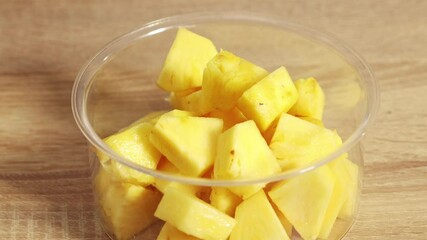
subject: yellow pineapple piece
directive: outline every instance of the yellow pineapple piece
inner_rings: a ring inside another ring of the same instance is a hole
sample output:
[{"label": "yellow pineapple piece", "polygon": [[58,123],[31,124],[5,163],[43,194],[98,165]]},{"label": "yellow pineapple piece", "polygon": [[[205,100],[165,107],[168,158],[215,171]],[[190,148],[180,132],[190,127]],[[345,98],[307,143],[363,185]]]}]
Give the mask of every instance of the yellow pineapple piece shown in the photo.
[{"label": "yellow pineapple piece", "polygon": [[165,223],[162,228],[156,240],[200,240],[200,239],[193,236],[188,235],[175,228],[175,227],[168,223]]},{"label": "yellow pineapple piece", "polygon": [[298,92],[299,96],[297,101],[294,106],[290,109],[288,113],[297,116],[302,116],[309,117],[317,119],[322,120],[322,117],[324,109],[325,97],[324,93],[322,89],[316,80],[316,79],[311,77],[307,79],[300,79],[295,81],[295,86]]},{"label": "yellow pineapple piece", "polygon": [[213,187],[211,192],[210,199],[210,204],[219,210],[223,212],[232,217],[234,216],[235,210],[238,205],[242,202],[242,199],[224,187]]},{"label": "yellow pineapple piece", "polygon": [[306,240],[316,239],[320,232],[325,215],[332,197],[335,181],[333,174],[327,165],[290,179],[284,180],[273,187],[269,194],[270,198],[279,209],[294,227],[299,234]]},{"label": "yellow pineapple piece", "polygon": [[[260,133],[253,120],[251,120],[237,124],[220,135],[218,140],[217,151],[214,167],[214,179],[232,179],[251,178],[267,176],[271,176],[280,171],[280,167],[278,164],[276,159]],[[244,199],[259,191],[266,184],[254,184],[249,186],[229,187],[230,191]]]},{"label": "yellow pineapple piece", "polygon": [[307,121],[316,125],[323,128],[325,127],[322,121],[318,119],[309,117],[297,117],[303,120]]},{"label": "yellow pineapple piece", "polygon": [[[189,193],[194,195],[200,191],[202,187],[194,185],[186,184],[174,181],[169,181],[164,179],[158,178],[156,178],[153,184],[153,186],[163,193],[165,192],[167,188],[172,187],[180,190],[181,191]],[[182,175],[178,169],[171,163],[166,159],[161,159],[161,161],[159,162],[157,170],[164,172],[165,172],[176,175]]]},{"label": "yellow pineapple piece", "polygon": [[226,111],[214,110],[210,112],[210,113],[206,115],[207,117],[218,118],[223,120],[223,129],[224,131],[234,126],[235,124],[247,121],[246,117],[236,108],[231,109],[233,110]]},{"label": "yellow pineapple piece", "polygon": [[198,116],[201,116],[207,114],[210,110],[209,106],[206,104],[205,99],[203,96],[203,94],[202,90],[199,90],[179,98],[175,97],[173,101],[173,105],[175,108],[191,112]]},{"label": "yellow pineapple piece", "polygon": [[328,129],[317,126],[316,125],[288,114],[284,113],[280,118],[279,122],[270,143],[270,147],[272,150],[283,170],[287,170],[305,166],[328,155],[338,148],[341,144],[341,140],[337,139],[337,135],[335,132]]},{"label": "yellow pineapple piece", "polygon": [[[113,150],[120,155],[132,162],[148,168],[155,169],[161,156],[160,152],[150,143],[149,138],[150,133],[153,128],[152,124],[144,120],[137,124],[133,124],[132,126],[104,139],[104,142]],[[140,172],[130,168],[114,160],[109,162],[109,170],[111,170],[115,176],[126,182],[146,186],[154,182],[154,177]],[[97,155],[102,164],[107,164],[109,157],[98,150]]]},{"label": "yellow pineapple piece", "polygon": [[245,91],[238,101],[237,106],[248,119],[254,120],[261,132],[264,132],[282,112],[286,112],[294,105],[298,98],[298,93],[287,71],[283,66],[274,71]]},{"label": "yellow pineapple piece", "polygon": [[208,63],[204,72],[202,87],[206,100],[210,105],[212,109],[227,111],[232,109],[236,105],[237,101],[244,92],[257,82],[268,74],[268,72],[252,63],[234,55],[227,51],[221,51],[210,61]]},{"label": "yellow pineapple piece", "polygon": [[183,174],[191,176],[201,176],[214,164],[215,148],[218,136],[222,131],[222,120],[218,119],[187,116],[178,116],[166,113],[159,119],[151,132],[150,139],[151,143]]},{"label": "yellow pineapple piece", "polygon": [[102,215],[110,230],[118,240],[124,240],[129,239],[138,233],[141,232],[157,220],[158,219],[153,215],[161,198],[161,194],[157,192],[144,187],[127,183],[115,182],[110,179],[111,177],[102,167],[95,180],[95,187],[98,193],[98,199]]},{"label": "yellow pineapple piece", "polygon": [[277,216],[286,232],[288,236],[292,236],[292,231],[293,227],[291,223],[289,221],[277,207],[274,203],[271,203],[272,206]]},{"label": "yellow pineapple piece", "polygon": [[235,227],[231,233],[230,240],[259,240],[263,239],[274,240],[285,240],[289,238],[274,210],[267,198],[263,190],[260,191],[242,202],[236,209],[235,218],[237,222]]},{"label": "yellow pineapple piece", "polygon": [[224,240],[228,238],[236,223],[234,219],[223,213],[207,203],[190,194],[178,190],[173,188],[168,188],[163,197],[155,213],[155,216],[165,221],[186,234],[194,236],[201,239],[212,240]]},{"label": "yellow pineapple piece", "polygon": [[355,210],[358,197],[359,185],[359,170],[358,166],[354,163],[347,159],[343,159],[343,165],[345,165],[347,170],[347,176],[349,180],[349,181],[346,185],[345,199],[346,199],[341,209],[340,210],[338,217],[342,219],[348,219],[352,217],[354,217]]},{"label": "yellow pineapple piece", "polygon": [[167,91],[179,91],[202,86],[203,72],[206,65],[217,53],[217,51],[213,43],[208,39],[192,32],[184,28],[180,28],[177,33],[174,41],[170,49],[165,61],[159,77],[157,81],[158,86]]}]

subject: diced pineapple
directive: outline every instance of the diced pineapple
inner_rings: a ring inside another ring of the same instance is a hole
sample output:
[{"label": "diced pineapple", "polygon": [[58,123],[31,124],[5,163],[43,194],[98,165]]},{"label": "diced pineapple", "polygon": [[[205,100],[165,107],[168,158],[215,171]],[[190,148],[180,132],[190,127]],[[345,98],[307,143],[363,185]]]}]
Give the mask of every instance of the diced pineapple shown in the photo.
[{"label": "diced pineapple", "polygon": [[236,108],[231,109],[233,110],[226,111],[214,110],[205,116],[209,117],[218,118],[219,118],[223,120],[223,129],[224,131],[230,128],[236,124],[242,122],[247,121],[246,117]]},{"label": "diced pineapple", "polygon": [[[150,133],[154,126],[144,120],[118,133],[104,139],[104,142],[113,150],[120,155],[132,162],[148,168],[155,169],[161,156],[160,152],[150,143],[149,138]],[[119,178],[124,182],[146,186],[154,182],[154,177],[151,176],[130,168],[114,160],[111,161],[108,169],[112,171],[115,176]],[[97,155],[102,164],[106,164],[110,157],[99,151],[98,150]]]},{"label": "diced pineapple", "polygon": [[274,203],[271,203],[272,206],[277,216],[286,232],[288,236],[292,236],[292,231],[293,227],[291,223],[289,221],[277,207]]},{"label": "diced pineapple", "polygon": [[303,120],[307,121],[316,125],[323,128],[325,127],[322,121],[318,119],[309,117],[297,117]]},{"label": "diced pineapple", "polygon": [[210,204],[219,210],[223,212],[232,217],[234,217],[236,207],[242,202],[242,199],[224,187],[213,187],[211,192],[210,199]]},{"label": "diced pineapple", "polygon": [[287,71],[283,66],[274,71],[245,91],[238,101],[237,106],[248,119],[254,120],[261,132],[264,132],[282,112],[286,112],[294,105],[298,98],[298,93]]},{"label": "diced pineapple", "polygon": [[348,172],[347,173],[349,178],[349,182],[346,186],[346,190],[345,195],[346,195],[346,199],[340,211],[338,217],[344,219],[348,219],[355,216],[354,215],[356,206],[357,198],[358,200],[359,182],[359,170],[358,166],[349,160],[347,159],[343,159],[344,164],[346,167]]},{"label": "diced pineapple", "polygon": [[161,193],[139,186],[126,183],[114,182],[109,180],[110,175],[101,168],[99,173],[96,178],[95,187],[99,193],[97,197],[100,205],[102,214],[111,232],[115,235],[118,240],[126,240],[145,229],[158,219],[153,215],[161,198]]},{"label": "diced pineapple", "polygon": [[156,240],[200,240],[200,239],[193,236],[188,235],[175,228],[175,227],[168,223],[165,223],[162,228]]},{"label": "diced pineapple", "polygon": [[173,103],[173,105],[175,108],[191,112],[198,116],[200,116],[204,115],[208,113],[210,109],[208,105],[205,102],[205,97],[204,99],[202,90],[198,90],[198,91],[192,93],[186,96],[185,96],[178,98],[174,98]]},{"label": "diced pineapple", "polygon": [[163,220],[185,233],[202,239],[211,240],[224,240],[228,238],[236,223],[234,219],[223,213],[207,203],[190,194],[178,190],[173,188],[168,188],[163,197],[155,213],[155,216]]},{"label": "diced pineapple", "polygon": [[[220,135],[218,140],[217,151],[214,167],[214,179],[235,179],[261,177],[273,175],[281,170],[276,159],[263,138],[253,120],[250,120],[245,122],[237,124]],[[249,197],[259,191],[265,184],[252,184],[254,185],[247,186],[229,187],[229,190],[244,199]]]},{"label": "diced pineapple", "polygon": [[[174,181],[170,181],[159,178],[156,178],[154,184],[153,182],[153,186],[157,188],[160,192],[164,193],[165,192],[167,188],[172,187],[180,190],[181,191],[189,193],[194,195],[201,190],[202,187],[194,185],[186,184]],[[161,160],[158,165],[158,170],[162,172],[166,172],[172,174],[181,175],[178,169],[171,163],[166,159],[161,159]]]},{"label": "diced pineapple", "polygon": [[270,143],[270,147],[272,150],[283,170],[287,170],[305,166],[328,155],[338,148],[341,144],[341,139],[337,139],[337,136],[335,132],[328,129],[317,126],[311,123],[288,114],[284,113],[281,117]]},{"label": "diced pineapple", "polygon": [[279,209],[294,227],[299,234],[306,240],[316,239],[320,232],[325,215],[332,197],[335,181],[333,174],[327,165],[317,169],[290,179],[284,180],[276,185],[269,193],[270,198]]},{"label": "diced pineapple", "polygon": [[242,202],[236,209],[236,216],[235,218],[237,222],[235,227],[231,233],[230,240],[259,240],[263,239],[274,240],[285,240],[289,238],[274,210],[268,200],[263,190],[260,191]]},{"label": "diced pineapple", "polygon": [[150,139],[151,143],[183,174],[191,176],[201,176],[214,164],[215,148],[218,136],[222,131],[223,124],[221,119],[207,118],[187,116],[177,116],[173,114],[166,113],[158,120],[151,132]]},{"label": "diced pineapple", "polygon": [[202,89],[204,92],[205,97],[207,101],[213,109],[227,111],[232,109],[236,105],[237,101],[244,92],[257,82],[268,74],[268,72],[262,68],[255,65],[239,57],[238,57],[227,51],[221,51],[210,61],[208,63],[204,72],[203,78]]},{"label": "diced pineapple", "polygon": [[184,28],[180,28],[177,33],[174,41],[165,60],[160,76],[156,83],[165,90],[170,91],[179,91],[202,86],[203,72],[207,63],[218,53],[213,43],[208,39],[192,32]]},{"label": "diced pineapple", "polygon": [[324,111],[325,96],[323,91],[318,83],[313,77],[306,79],[300,79],[295,81],[295,86],[298,92],[299,96],[297,101],[294,106],[290,109],[288,113],[297,116],[302,116],[309,117],[317,119],[322,120],[323,111]]}]

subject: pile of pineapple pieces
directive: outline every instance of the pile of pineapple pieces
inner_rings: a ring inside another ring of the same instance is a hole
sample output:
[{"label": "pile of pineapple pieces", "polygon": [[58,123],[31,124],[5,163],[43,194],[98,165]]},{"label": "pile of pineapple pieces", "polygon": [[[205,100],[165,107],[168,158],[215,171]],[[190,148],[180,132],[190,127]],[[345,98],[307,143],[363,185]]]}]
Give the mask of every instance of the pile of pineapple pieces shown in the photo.
[{"label": "pile of pineapple pieces", "polygon": [[[283,66],[270,73],[258,66],[227,51],[218,51],[211,41],[184,28],[180,28],[169,52],[157,83],[159,87],[169,92],[172,111],[151,113],[117,133],[104,139],[105,143],[120,155],[139,165],[176,175],[227,180],[258,178],[272,176],[281,172],[303,167],[331,153],[341,145],[342,141],[337,132],[323,127],[322,120],[325,95],[315,79],[310,78],[293,81]],[[160,219],[165,221],[157,240],[194,240],[198,239],[213,240],[283,240],[299,234],[304,240],[327,239],[337,218],[347,219],[353,216],[358,185],[358,166],[347,159],[347,154],[315,170],[274,183],[258,183],[245,186],[211,187],[191,185],[158,178],[136,171],[113,160],[101,152],[97,152],[101,166],[95,181],[98,200],[107,226],[117,239],[129,239]]]}]

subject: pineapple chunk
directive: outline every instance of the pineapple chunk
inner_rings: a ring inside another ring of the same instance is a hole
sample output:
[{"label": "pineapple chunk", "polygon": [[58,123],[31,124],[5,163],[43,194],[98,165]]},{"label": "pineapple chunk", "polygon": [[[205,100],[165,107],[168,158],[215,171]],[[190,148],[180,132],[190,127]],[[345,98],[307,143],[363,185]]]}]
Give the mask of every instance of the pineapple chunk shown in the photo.
[{"label": "pineapple chunk", "polygon": [[98,199],[103,217],[109,228],[118,240],[124,240],[129,239],[136,234],[142,231],[156,221],[158,219],[153,215],[161,198],[161,194],[155,191],[139,186],[126,183],[114,182],[108,179],[111,176],[101,168],[96,178],[95,184],[98,194]]},{"label": "pineapple chunk", "polygon": [[293,226],[292,225],[289,221],[277,207],[274,203],[271,203],[272,206],[277,216],[286,232],[288,236],[292,236],[292,230]]},{"label": "pineapple chunk", "polygon": [[339,218],[344,219],[348,219],[354,216],[356,205],[359,188],[359,170],[358,166],[349,160],[347,159],[343,159],[343,163],[346,167],[349,180],[349,181],[346,186],[345,199],[346,199],[339,213]]},{"label": "pineapple chunk", "polygon": [[223,213],[207,203],[190,194],[178,190],[173,188],[168,188],[163,197],[155,213],[155,216],[163,220],[185,233],[202,239],[211,240],[224,240],[228,238],[236,223],[234,219]]},{"label": "pineapple chunk", "polygon": [[162,228],[156,240],[198,240],[200,239],[186,234],[175,228],[175,227],[168,223],[165,223]]},{"label": "pineapple chunk", "polygon": [[281,182],[274,186],[269,193],[270,198],[279,209],[294,227],[299,234],[306,240],[316,239],[320,232],[325,215],[332,197],[335,181],[333,174],[327,165],[315,170]]},{"label": "pineapple chunk", "polygon": [[219,118],[223,120],[223,129],[224,131],[234,126],[235,124],[243,122],[247,120],[243,114],[236,108],[231,109],[233,110],[227,111],[214,110],[205,116],[208,116],[206,117]]},{"label": "pineapple chunk", "polygon": [[198,91],[192,93],[186,96],[180,97],[175,97],[173,101],[173,106],[177,108],[178,109],[185,110],[193,113],[198,116],[201,116],[207,114],[210,110],[208,105],[205,102],[205,97],[204,99],[202,90],[198,90]]},{"label": "pineapple chunk", "polygon": [[313,77],[306,79],[300,79],[295,81],[295,86],[298,92],[299,96],[297,101],[294,106],[290,109],[288,113],[296,116],[300,116],[309,117],[317,119],[322,120],[323,110],[324,110],[325,96],[323,91],[318,83]]},{"label": "pineapple chunk", "polygon": [[282,112],[286,112],[294,105],[298,98],[298,93],[287,71],[284,67],[280,67],[275,71],[270,74],[245,91],[238,101],[237,106],[248,119],[254,120],[261,132],[264,132]]},{"label": "pineapple chunk", "polygon": [[165,61],[159,77],[157,81],[158,86],[167,91],[179,91],[202,86],[203,72],[206,65],[217,53],[217,51],[213,43],[208,39],[192,32],[184,28],[180,28],[177,33],[174,41],[170,49]]},{"label": "pineapple chunk", "polygon": [[[279,172],[280,168],[276,159],[257,128],[253,120],[250,120],[245,122],[237,124],[220,135],[218,140],[217,153],[214,166],[214,179],[236,179],[269,176]],[[229,190],[235,194],[245,199],[259,191],[266,184],[252,184],[254,185],[247,186],[229,187]]]},{"label": "pineapple chunk", "polygon": [[227,51],[221,51],[210,61],[208,63],[204,72],[202,87],[206,100],[213,109],[227,111],[232,109],[236,105],[237,101],[244,92],[257,82],[268,74],[268,72],[262,68],[255,65],[239,57],[238,57]]},{"label": "pineapple chunk", "polygon": [[191,176],[202,176],[214,163],[215,148],[218,136],[221,132],[223,127],[222,120],[218,119],[187,116],[177,116],[173,114],[166,113],[158,120],[151,132],[150,139],[151,143],[183,174]]},{"label": "pineapple chunk", "polygon": [[234,216],[236,207],[242,202],[242,199],[224,187],[213,187],[212,190],[210,197],[210,204],[219,210],[223,212],[232,217]]},{"label": "pineapple chunk", "polygon": [[268,200],[263,190],[260,191],[242,202],[236,209],[236,216],[235,218],[237,222],[235,227],[231,233],[230,240],[258,240],[262,239],[275,240],[285,240],[289,238],[274,210]]},{"label": "pineapple chunk", "polygon": [[[170,187],[172,187],[180,190],[181,191],[189,193],[194,195],[201,190],[202,187],[194,185],[186,184],[174,181],[170,181],[159,178],[156,178],[154,184],[153,182],[153,186],[159,190],[160,192],[165,193],[166,189]],[[165,172],[172,174],[181,175],[178,169],[171,163],[166,159],[161,159],[161,161],[160,161],[157,169],[160,171]]]},{"label": "pineapple chunk", "polygon": [[341,139],[338,139],[335,132],[328,129],[317,126],[311,123],[288,114],[284,113],[281,117],[270,143],[270,148],[271,148],[283,170],[287,170],[305,166],[328,155],[338,148],[341,144]]},{"label": "pineapple chunk", "polygon": [[[153,127],[153,125],[144,120],[122,131],[104,139],[104,142],[113,150],[118,154],[124,157],[130,161],[148,168],[155,169],[161,156],[160,152],[151,144],[148,138]],[[113,172],[113,174],[124,182],[146,186],[154,182],[154,177],[140,172],[130,168],[116,161],[111,161],[109,169]],[[107,164],[109,157],[99,151],[97,153],[98,157],[102,164]]]},{"label": "pineapple chunk", "polygon": [[307,121],[316,125],[323,128],[325,127],[322,121],[318,119],[309,117],[297,117],[303,120]]}]

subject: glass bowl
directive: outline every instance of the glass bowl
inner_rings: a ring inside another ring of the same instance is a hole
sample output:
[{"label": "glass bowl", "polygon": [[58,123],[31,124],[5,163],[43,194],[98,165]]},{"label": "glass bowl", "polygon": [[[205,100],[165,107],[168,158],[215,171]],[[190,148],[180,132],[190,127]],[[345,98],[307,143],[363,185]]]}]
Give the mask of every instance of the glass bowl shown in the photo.
[{"label": "glass bowl", "polygon": [[[94,193],[99,215],[106,233],[113,239],[126,239],[136,235],[138,239],[156,239],[164,222],[132,216],[132,212],[142,211],[133,205],[145,200],[136,192],[144,190],[157,191],[158,199],[162,196],[152,185],[129,190],[129,186],[109,175],[108,166],[114,163],[123,168],[129,168],[137,172],[150,175],[157,181],[179,184],[190,188],[195,187],[202,190],[197,193],[197,197],[208,203],[211,189],[230,189],[230,187],[265,185],[265,191],[281,182],[291,180],[314,172],[344,155],[348,154],[347,159],[358,169],[353,187],[355,191],[349,200],[353,202],[354,210],[350,217],[336,219],[328,239],[341,239],[349,230],[356,216],[362,182],[363,168],[363,152],[360,141],[371,122],[379,104],[378,86],[369,67],[363,59],[352,50],[330,36],[300,25],[279,19],[248,13],[200,13],[171,17],[153,21],[114,40],[101,49],[80,71],[76,79],[72,94],[72,107],[76,122],[89,143],[90,163],[93,179]],[[285,66],[293,79],[315,77],[325,92],[326,99],[323,122],[326,127],[337,130],[344,142],[337,150],[307,166],[286,171],[276,175],[260,178],[233,180],[216,180],[183,176],[146,168],[126,159],[107,146],[102,139],[127,126],[144,115],[154,111],[171,109],[168,99],[168,93],[158,88],[155,83],[177,30],[181,26],[212,40],[217,47],[231,52],[271,71],[280,66]],[[290,239],[304,239],[295,227],[290,234]],[[158,202],[153,199],[143,211],[154,211]],[[146,222],[144,228],[131,221]],[[101,155],[109,159],[101,164],[99,159]],[[313,186],[304,186],[309,193]],[[346,171],[345,175],[352,175]]]}]

